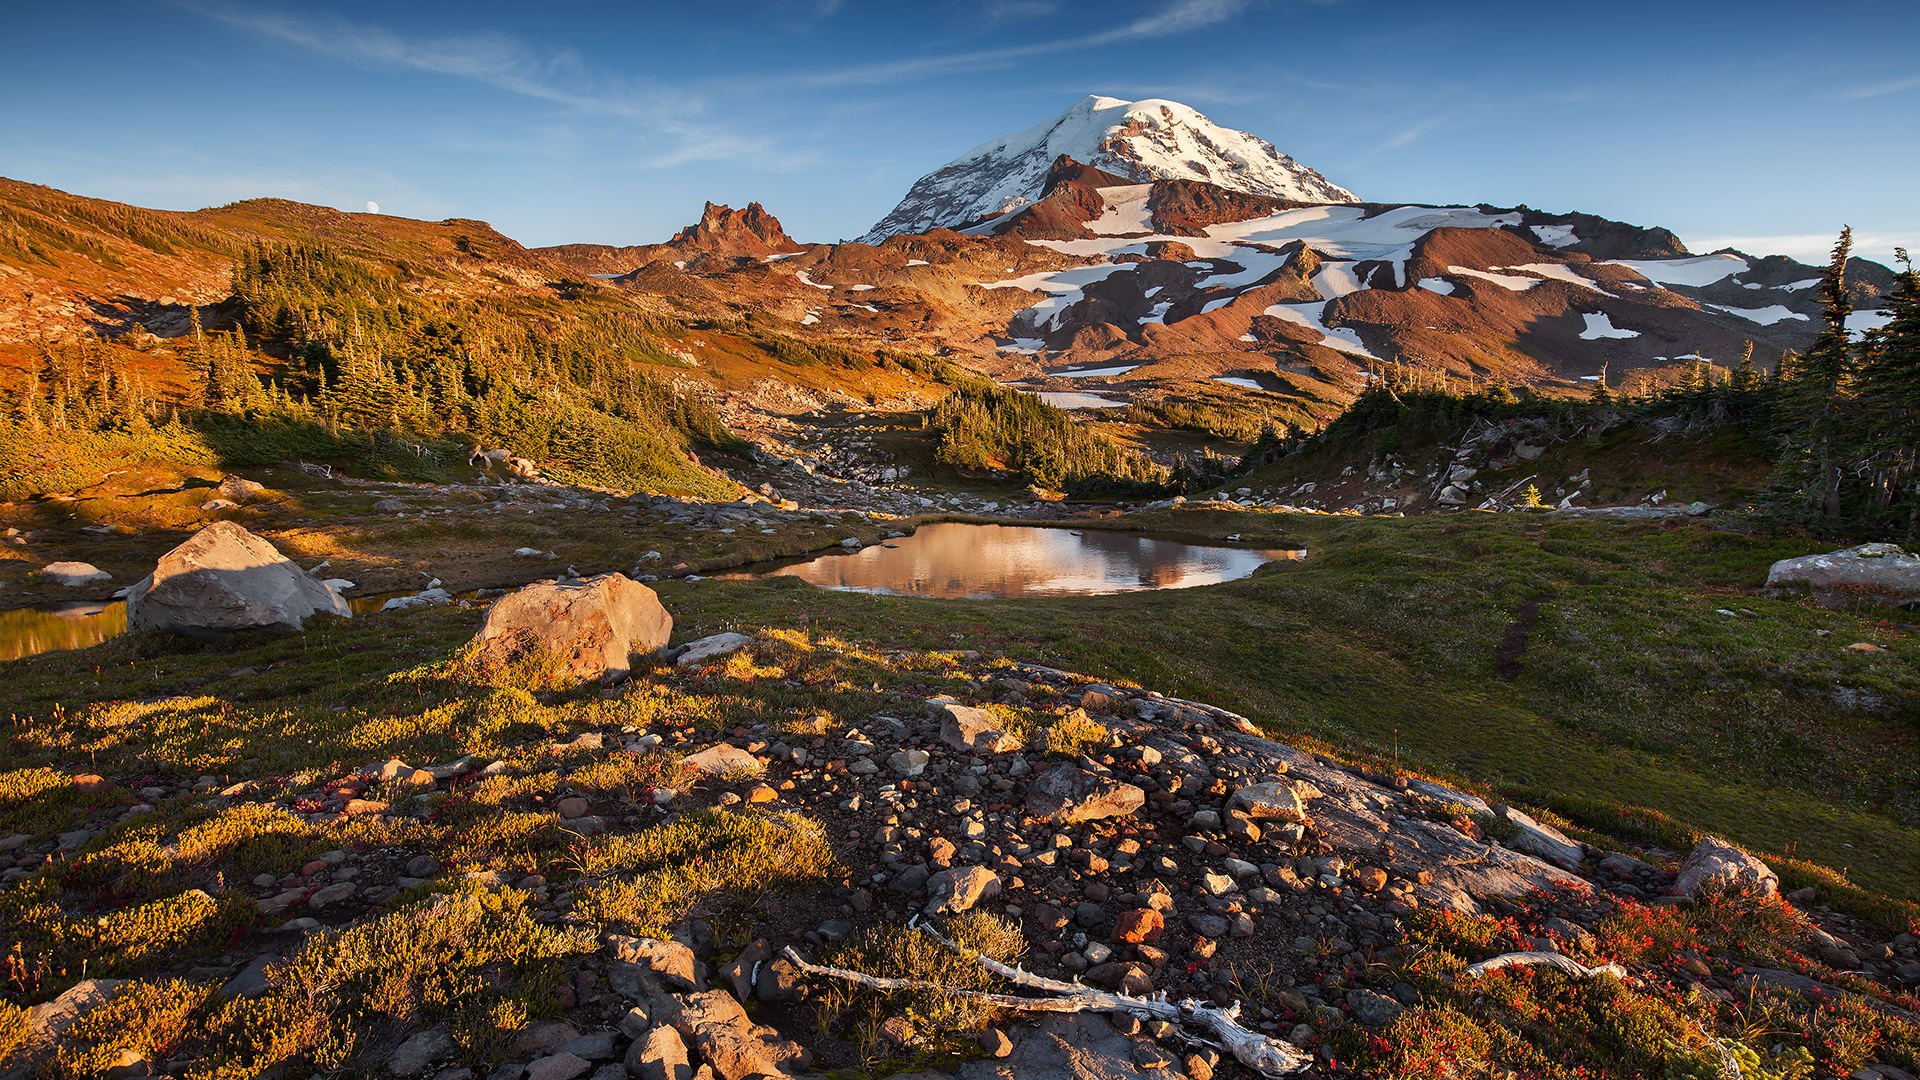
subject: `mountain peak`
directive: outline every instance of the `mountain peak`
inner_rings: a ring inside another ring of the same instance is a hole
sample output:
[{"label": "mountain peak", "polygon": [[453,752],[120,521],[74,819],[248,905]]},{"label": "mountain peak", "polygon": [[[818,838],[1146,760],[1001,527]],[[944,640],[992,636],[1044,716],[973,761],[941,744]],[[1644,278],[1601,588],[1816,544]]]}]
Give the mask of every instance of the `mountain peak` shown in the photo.
[{"label": "mountain peak", "polygon": [[1058,116],[1025,130],[984,143],[916,182],[899,205],[861,239],[872,244],[891,235],[966,225],[1031,204],[1042,196],[1052,165],[1063,155],[1134,183],[1166,179],[1196,180],[1248,194],[1318,203],[1356,203],[1357,197],[1250,133],[1220,127],[1193,108],[1164,98],[1133,101],[1089,94]]},{"label": "mountain peak", "polygon": [[762,256],[800,251],[805,249],[786,234],[777,218],[765,211],[761,204],[755,202],[740,210],[707,201],[700,222],[683,229],[662,246],[679,250]]}]

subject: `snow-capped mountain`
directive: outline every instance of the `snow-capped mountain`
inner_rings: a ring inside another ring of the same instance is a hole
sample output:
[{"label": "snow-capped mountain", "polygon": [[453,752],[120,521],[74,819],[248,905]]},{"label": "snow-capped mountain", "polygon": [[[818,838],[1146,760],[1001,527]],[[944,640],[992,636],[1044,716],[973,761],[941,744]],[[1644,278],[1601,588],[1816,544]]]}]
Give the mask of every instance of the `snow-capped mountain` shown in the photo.
[{"label": "snow-capped mountain", "polygon": [[915,182],[906,197],[861,240],[873,244],[887,237],[967,224],[1024,206],[1040,197],[1051,164],[1063,154],[1112,174],[1143,182],[1159,179],[1198,180],[1233,191],[1317,203],[1351,203],[1359,198],[1254,135],[1218,126],[1196,110],[1177,102],[1155,99],[1132,102],[1090,94],[1060,115],[1032,128],[985,143]]}]

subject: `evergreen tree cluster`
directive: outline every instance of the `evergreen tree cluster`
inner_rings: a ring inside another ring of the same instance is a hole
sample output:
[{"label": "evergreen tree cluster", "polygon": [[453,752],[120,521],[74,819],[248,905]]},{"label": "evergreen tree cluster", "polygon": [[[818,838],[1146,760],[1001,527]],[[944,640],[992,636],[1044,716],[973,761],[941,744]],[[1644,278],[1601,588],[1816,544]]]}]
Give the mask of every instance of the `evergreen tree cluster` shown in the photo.
[{"label": "evergreen tree cluster", "polygon": [[960,467],[983,470],[1001,468],[1021,474],[1028,482],[1045,489],[1078,492],[1099,490],[1158,491],[1170,481],[1170,470],[1069,418],[1064,411],[1046,404],[1037,396],[974,379],[961,382],[928,416],[928,425],[940,435],[935,460]]}]

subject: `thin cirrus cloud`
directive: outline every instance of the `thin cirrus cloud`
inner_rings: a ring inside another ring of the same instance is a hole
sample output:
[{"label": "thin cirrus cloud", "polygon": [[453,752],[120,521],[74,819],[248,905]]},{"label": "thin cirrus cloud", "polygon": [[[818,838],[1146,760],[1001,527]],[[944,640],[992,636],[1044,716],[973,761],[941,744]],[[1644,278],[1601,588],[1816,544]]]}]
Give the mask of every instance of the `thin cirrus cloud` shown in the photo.
[{"label": "thin cirrus cloud", "polygon": [[1847,100],[1861,100],[1888,95],[1920,87],[1920,75],[1857,88],[1843,92],[1840,96]]},{"label": "thin cirrus cloud", "polygon": [[922,57],[856,66],[806,77],[802,81],[814,87],[898,82],[1001,66],[1032,56],[1082,50],[1130,41],[1166,36],[1211,26],[1231,19],[1247,7],[1247,0],[1177,0],[1164,9],[1115,28],[1098,33],[1010,47]]},{"label": "thin cirrus cloud", "polygon": [[636,126],[641,134],[666,141],[666,146],[650,147],[645,166],[659,168],[698,161],[751,160],[767,168],[796,167],[803,157],[782,152],[768,140],[746,136],[687,119],[705,111],[704,101],[595,74],[570,50],[539,56],[508,35],[492,33],[424,39],[409,38],[381,28],[331,20],[321,23],[282,14],[182,4],[190,10],[239,29],[356,65],[422,72],[472,80],[512,93],[556,104],[580,114],[609,118]]}]

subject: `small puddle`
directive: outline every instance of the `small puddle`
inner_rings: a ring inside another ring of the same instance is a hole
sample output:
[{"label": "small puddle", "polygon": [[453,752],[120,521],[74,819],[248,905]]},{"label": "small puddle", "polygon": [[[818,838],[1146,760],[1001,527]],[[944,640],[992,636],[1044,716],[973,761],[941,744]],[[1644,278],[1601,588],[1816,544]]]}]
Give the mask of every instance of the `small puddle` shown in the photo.
[{"label": "small puddle", "polygon": [[[29,607],[0,611],[0,663],[48,652],[89,648],[126,632],[128,625],[125,601],[78,601],[48,606]],[[413,593],[393,592],[348,598],[349,609],[357,616],[379,611],[386,601]],[[477,593],[470,591],[453,595],[453,603],[473,600]]]},{"label": "small puddle", "polygon": [[892,595],[944,598],[1008,598],[1098,595],[1210,585],[1247,577],[1267,561],[1304,559],[1305,549],[1260,549],[1214,545],[1161,535],[1042,527],[938,523],[923,526],[913,535],[849,552],[750,566],[717,577],[740,579],[770,576],[796,576],[824,588]]},{"label": "small puddle", "polygon": [[77,601],[41,608],[22,608],[0,611],[0,661],[9,661],[45,652],[88,648],[123,633],[128,625],[124,602]]}]

